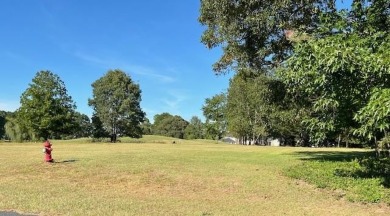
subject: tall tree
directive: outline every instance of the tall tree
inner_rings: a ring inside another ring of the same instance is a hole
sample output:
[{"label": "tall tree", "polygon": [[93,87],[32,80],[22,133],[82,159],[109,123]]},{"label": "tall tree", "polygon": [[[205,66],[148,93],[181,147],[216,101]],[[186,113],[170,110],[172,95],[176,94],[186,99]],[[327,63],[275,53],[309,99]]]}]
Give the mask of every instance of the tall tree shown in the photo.
[{"label": "tall tree", "polygon": [[288,139],[299,135],[295,129],[296,114],[293,114],[291,108],[285,100],[285,87],[280,81],[273,77],[260,74],[256,77],[250,78],[238,72],[231,80],[229,85],[227,101],[227,119],[229,132],[238,138],[242,141],[248,141],[245,143],[258,143],[263,141],[266,137],[270,136]]},{"label": "tall tree", "polygon": [[109,70],[104,76],[97,80],[92,84],[93,92],[93,98],[89,100],[89,105],[93,107],[94,111],[102,122],[106,130],[114,136],[120,134],[138,138],[142,136],[141,122],[143,122],[145,115],[140,106],[141,98],[141,91],[139,85],[134,83],[129,75],[120,70]]},{"label": "tall tree", "polygon": [[310,34],[316,29],[320,18],[321,12],[331,12],[335,10],[335,5],[334,0],[285,0],[281,1],[269,0],[258,1],[250,0],[237,0],[233,1],[229,0],[201,0],[201,7],[199,21],[207,27],[202,36],[202,42],[209,48],[213,48],[222,46],[223,54],[219,61],[214,64],[214,68],[215,72],[220,73],[226,72],[233,67],[235,69],[249,68],[254,69],[246,72],[263,72],[280,65],[291,54],[292,48],[292,44],[285,35],[298,30],[302,30]]},{"label": "tall tree", "polygon": [[[322,37],[314,36],[307,41],[298,42],[295,47],[294,53],[287,63],[287,70],[283,71],[280,75],[293,93],[302,97],[308,104],[311,111],[309,118],[304,121],[310,129],[312,141],[318,144],[326,139],[340,139],[342,134],[350,137],[355,128],[359,128],[362,121],[357,122],[360,118],[353,117],[359,112],[363,115],[371,110],[363,108],[368,105],[370,98],[382,98],[372,96],[374,89],[386,89],[390,87],[390,64],[388,52],[390,43],[389,28],[379,29],[372,26],[368,20],[374,19],[368,15],[371,7],[378,6],[377,3],[382,1],[373,1],[362,9],[359,1],[355,1],[353,9],[350,13],[341,12],[337,14],[336,18],[323,26],[332,26],[332,34]],[[390,11],[383,10],[378,14],[373,16],[382,17],[382,12],[390,16]],[[366,117],[373,114],[367,113]],[[370,132],[362,134],[373,134]]]},{"label": "tall tree", "polygon": [[205,103],[202,108],[203,114],[205,116],[206,120],[205,126],[206,128],[206,132],[210,138],[220,140],[227,130],[226,113],[227,97],[225,93],[221,93],[205,100]]},{"label": "tall tree", "polygon": [[[230,80],[229,87],[227,95],[227,101],[226,118],[228,127],[228,131],[234,136],[238,138],[240,143],[244,143],[247,139],[251,140],[252,136],[253,127],[252,116],[254,113],[250,103],[253,103],[252,98],[250,98],[249,87],[252,83],[247,83],[241,76],[237,75]],[[263,132],[266,133],[266,124],[262,124]],[[262,104],[258,104],[261,106]]]},{"label": "tall tree", "polygon": [[20,100],[21,107],[17,111],[17,119],[23,126],[32,131],[36,138],[60,138],[64,135],[69,135],[74,125],[74,111],[76,107],[71,97],[67,94],[67,90],[64,83],[59,76],[49,71],[40,71],[35,76],[27,89],[23,93]]}]

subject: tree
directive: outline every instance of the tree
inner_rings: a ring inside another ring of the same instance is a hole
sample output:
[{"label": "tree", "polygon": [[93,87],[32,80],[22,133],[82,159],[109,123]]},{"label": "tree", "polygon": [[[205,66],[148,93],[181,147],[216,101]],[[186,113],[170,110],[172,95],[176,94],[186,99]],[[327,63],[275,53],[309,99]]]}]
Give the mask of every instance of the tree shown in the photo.
[{"label": "tree", "polygon": [[186,127],[185,132],[185,136],[183,136],[187,139],[200,139],[204,138],[204,127],[202,122],[200,118],[196,116],[193,116],[190,121],[189,125]]},{"label": "tree", "polygon": [[75,122],[75,126],[73,130],[72,137],[73,138],[89,137],[92,133],[92,124],[88,116],[84,114],[78,113],[80,112],[75,112],[74,120]]},{"label": "tree", "polygon": [[181,139],[183,139],[185,130],[188,124],[188,122],[186,121],[181,117],[177,115],[174,116],[168,113],[161,113],[163,114],[158,114],[154,116],[154,120],[155,120],[153,127],[154,134],[159,135],[173,137]]},{"label": "tree", "polygon": [[382,89],[374,88],[370,98],[367,104],[362,108],[354,115],[354,119],[359,122],[361,126],[355,131],[355,133],[365,137],[370,140],[374,138],[375,142],[376,156],[379,157],[380,153],[378,143],[376,142],[378,134],[382,136],[382,148],[385,147],[388,151],[388,157],[390,157],[390,144],[389,140],[390,118],[390,88]]},{"label": "tree", "polygon": [[149,119],[145,117],[145,118],[141,126],[142,130],[142,134],[145,135],[150,135],[154,132],[151,131],[153,131],[152,127],[154,126],[151,124]]},{"label": "tree", "polygon": [[23,133],[20,125],[15,118],[8,117],[4,129],[5,127],[5,134],[9,139],[14,141],[21,142],[24,140],[23,137]]},{"label": "tree", "polygon": [[[384,1],[372,1],[372,4],[364,8],[361,7],[360,1],[355,1],[353,9],[350,13],[341,12],[334,15],[335,19],[323,24],[325,31],[332,29],[332,33],[324,37],[314,36],[308,40],[299,42],[295,45],[294,53],[288,61],[286,68],[280,75],[292,93],[304,99],[310,111],[308,118],[304,121],[310,130],[312,142],[319,144],[325,140],[331,139],[340,141],[342,135],[348,137],[353,136],[352,132],[360,127],[363,121],[355,121],[360,118],[354,117],[359,112],[365,118],[372,115],[371,108],[364,108],[370,106],[370,98],[381,98],[373,95],[374,89],[386,89],[390,87],[390,64],[388,52],[390,43],[389,28],[379,29],[373,25],[380,25],[372,20],[374,16],[386,23],[381,17],[385,14],[389,17],[389,11],[384,9],[371,13],[371,7],[378,7],[378,2]],[[369,126],[375,130],[379,128]],[[361,134],[374,134],[370,132]],[[321,34],[322,27],[318,30]]]},{"label": "tree", "polygon": [[100,138],[109,137],[110,135],[110,133],[104,128],[103,124],[98,116],[94,113],[91,119],[92,121],[92,131],[91,131],[93,139],[94,138]]},{"label": "tree", "polygon": [[[251,84],[246,82],[241,76],[237,75],[230,80],[228,92],[227,97],[227,101],[226,118],[229,132],[234,136],[238,138],[240,143],[246,143],[247,139],[251,140],[253,127],[252,120],[253,108],[252,110],[249,104],[253,102],[251,98],[249,98],[249,92],[248,88]],[[262,124],[264,133],[266,133],[265,124]]]},{"label": "tree", "polygon": [[300,135],[296,130],[296,113],[293,113],[291,106],[286,101],[285,96],[286,94],[284,85],[274,77],[259,74],[252,78],[245,76],[240,72],[231,79],[229,86],[227,100],[227,115],[228,131],[239,139],[241,143],[263,143],[264,139],[269,136],[287,139],[291,139]]},{"label": "tree", "polygon": [[21,126],[32,132],[35,137],[43,139],[52,138],[60,138],[64,135],[70,135],[73,127],[74,127],[74,111],[76,107],[72,99],[68,94],[64,83],[59,76],[49,71],[40,71],[35,76],[27,89],[23,93],[20,100],[21,107],[17,111],[16,117]]},{"label": "tree", "polygon": [[143,122],[145,115],[140,106],[141,98],[141,91],[139,85],[134,83],[129,75],[120,70],[109,70],[104,76],[97,80],[92,84],[93,92],[93,98],[89,100],[89,105],[93,107],[95,113],[99,118],[103,124],[104,128],[115,137],[119,134],[137,138],[141,137],[142,135],[141,123]]},{"label": "tree", "polygon": [[221,73],[227,72],[233,65],[233,69],[238,69],[249,68],[254,70],[246,71],[258,73],[264,72],[281,65],[285,59],[289,57],[293,48],[291,43],[285,35],[296,30],[303,30],[310,35],[317,27],[322,12],[330,13],[335,10],[335,5],[334,0],[285,0],[281,1],[267,0],[262,1],[244,0],[238,0],[234,1],[228,0],[201,0],[201,5],[199,22],[207,27],[202,36],[202,42],[209,48],[213,48],[222,46],[223,54],[219,61],[214,64],[214,72]]},{"label": "tree", "polygon": [[227,97],[225,93],[221,93],[216,95],[211,98],[206,98],[205,103],[202,108],[203,114],[205,116],[206,120],[206,131],[208,138],[216,139],[218,140],[222,138],[222,137],[226,132],[227,127],[226,118],[226,111]]},{"label": "tree", "polygon": [[159,131],[164,128],[163,127],[159,125],[161,125],[164,119],[173,117],[172,115],[166,112],[163,113],[154,115],[154,122],[152,128],[153,134],[159,135],[163,135],[164,133],[164,131]]},{"label": "tree", "polygon": [[7,112],[3,111],[0,111],[0,139],[3,139],[5,135],[5,126],[6,122]]},{"label": "tree", "polygon": [[25,127],[25,125],[20,122],[16,115],[16,112],[10,112],[6,113],[4,129],[5,131],[5,138],[14,141],[18,142],[22,142],[25,140],[34,140],[36,139],[35,135],[32,130]]}]

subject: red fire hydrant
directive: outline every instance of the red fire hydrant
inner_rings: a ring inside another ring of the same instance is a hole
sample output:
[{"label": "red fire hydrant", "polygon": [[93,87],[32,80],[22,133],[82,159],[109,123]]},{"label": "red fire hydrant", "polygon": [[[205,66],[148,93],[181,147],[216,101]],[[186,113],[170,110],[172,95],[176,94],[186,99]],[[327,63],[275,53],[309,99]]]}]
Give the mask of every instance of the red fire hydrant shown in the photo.
[{"label": "red fire hydrant", "polygon": [[53,161],[51,153],[53,149],[51,147],[52,145],[47,139],[44,143],[44,147],[43,152],[45,155],[45,161],[48,162],[54,162],[54,159]]}]

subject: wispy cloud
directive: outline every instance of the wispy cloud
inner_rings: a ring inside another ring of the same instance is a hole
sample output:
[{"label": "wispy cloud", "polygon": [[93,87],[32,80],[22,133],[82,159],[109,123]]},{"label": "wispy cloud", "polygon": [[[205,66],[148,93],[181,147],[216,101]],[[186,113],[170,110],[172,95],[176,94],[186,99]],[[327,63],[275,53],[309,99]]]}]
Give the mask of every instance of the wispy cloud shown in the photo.
[{"label": "wispy cloud", "polygon": [[163,98],[162,97],[161,101],[165,106],[166,109],[170,112],[180,114],[179,111],[182,103],[188,99],[188,97],[183,91],[177,90],[168,90],[168,92],[167,92],[169,97]]},{"label": "wispy cloud", "polygon": [[26,57],[20,54],[14,52],[6,51],[4,53],[3,51],[3,56],[8,59],[12,61],[17,62],[20,64],[22,64],[26,65],[31,64],[32,61]]},{"label": "wispy cloud", "polygon": [[8,111],[12,112],[19,108],[20,106],[19,102],[15,101],[0,101],[0,110],[4,111]]},{"label": "wispy cloud", "polygon": [[152,69],[140,66],[134,66],[136,65],[129,66],[131,65],[127,65],[123,67],[126,70],[132,71],[134,73],[143,76],[145,76],[156,79],[162,82],[167,83],[171,83],[176,81],[176,79],[170,76],[165,75],[161,74],[155,73]]},{"label": "wispy cloud", "polygon": [[[134,65],[123,62],[125,61],[120,61],[116,60],[100,58],[95,56],[79,52],[76,52],[75,55],[78,58],[86,62],[94,64],[99,66],[103,66],[107,68],[120,68],[138,75],[147,77],[158,80],[159,81],[165,83],[171,83],[177,81],[174,77],[158,73],[154,69],[147,67],[139,65]],[[169,68],[166,71],[170,72],[173,69]]]}]

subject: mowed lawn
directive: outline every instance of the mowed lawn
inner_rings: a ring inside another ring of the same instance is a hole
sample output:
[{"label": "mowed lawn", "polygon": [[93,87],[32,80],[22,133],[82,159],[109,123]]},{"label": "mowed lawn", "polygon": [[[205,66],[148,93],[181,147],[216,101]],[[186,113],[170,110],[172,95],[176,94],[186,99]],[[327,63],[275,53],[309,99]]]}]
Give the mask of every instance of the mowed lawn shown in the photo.
[{"label": "mowed lawn", "polygon": [[25,213],[44,215],[390,215],[389,208],[382,204],[369,204],[353,203],[338,197],[331,191],[317,188],[307,183],[286,177],[285,170],[302,162],[297,152],[311,151],[311,148],[266,147],[233,145],[204,141],[176,141],[173,145],[171,140],[157,137],[148,137],[143,139],[143,143],[87,143],[81,140],[71,141],[53,141],[53,156],[57,163],[51,164],[43,163],[42,143],[0,143],[0,211],[14,211]]}]

